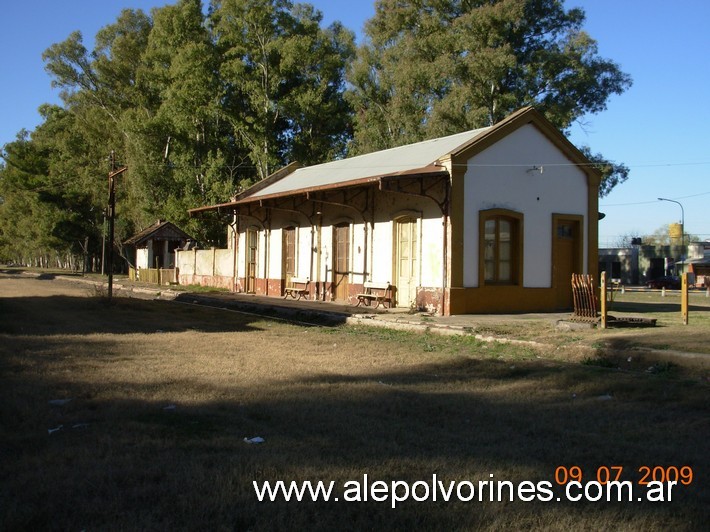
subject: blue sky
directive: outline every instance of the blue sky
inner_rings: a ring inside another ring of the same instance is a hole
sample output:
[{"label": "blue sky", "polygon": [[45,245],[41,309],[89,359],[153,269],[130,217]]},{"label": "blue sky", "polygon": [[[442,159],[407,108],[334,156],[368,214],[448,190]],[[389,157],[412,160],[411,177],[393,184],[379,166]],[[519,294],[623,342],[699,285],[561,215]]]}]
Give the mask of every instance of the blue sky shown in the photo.
[{"label": "blue sky", "polygon": [[[710,107],[707,103],[710,85],[710,32],[706,29],[710,15],[710,3],[705,0],[684,0],[676,3],[663,0],[566,0],[566,7],[583,7],[587,15],[586,29],[598,42],[600,55],[614,60],[634,79],[634,85],[627,92],[610,100],[607,111],[585,118],[585,126],[573,128],[571,140],[578,145],[585,144],[613,160],[624,163],[631,168],[630,179],[600,201],[600,210],[607,215],[599,224],[600,247],[612,246],[621,235],[651,233],[662,225],[681,221],[681,209],[677,204],[657,201],[658,196],[678,200],[684,208],[686,231],[710,240]],[[88,49],[98,29],[113,22],[123,8],[149,10],[172,2],[161,0],[33,0],[23,2],[2,0],[3,21],[0,42],[3,58],[0,79],[0,145],[12,141],[22,128],[31,130],[39,123],[38,106],[46,102],[59,103],[57,91],[52,89],[41,59],[42,52],[52,44],[64,40],[73,30],[81,30]],[[365,21],[374,14],[374,0],[311,0],[323,12],[326,25],[336,19],[360,35]]]}]

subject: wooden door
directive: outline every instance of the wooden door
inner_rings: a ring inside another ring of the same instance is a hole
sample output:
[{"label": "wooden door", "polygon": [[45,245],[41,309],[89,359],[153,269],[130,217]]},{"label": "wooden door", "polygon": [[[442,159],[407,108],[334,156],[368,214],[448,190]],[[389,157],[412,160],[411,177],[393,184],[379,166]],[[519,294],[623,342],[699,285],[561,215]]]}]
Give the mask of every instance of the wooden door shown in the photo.
[{"label": "wooden door", "polygon": [[556,289],[556,306],[560,309],[572,308],[573,302],[571,281],[572,273],[581,273],[581,254],[579,230],[579,220],[557,219],[555,230],[555,242],[554,285]]},{"label": "wooden door", "polygon": [[283,229],[282,250],[282,271],[283,287],[288,286],[291,278],[296,276],[296,229],[293,227],[288,227]]},{"label": "wooden door", "polygon": [[342,301],[347,301],[349,294],[349,258],[350,247],[349,224],[341,224],[334,227],[333,242],[333,296],[335,300]]},{"label": "wooden door", "polygon": [[246,233],[246,269],[245,289],[247,293],[255,293],[256,289],[257,266],[258,248],[258,232],[253,229],[248,229]]},{"label": "wooden door", "polygon": [[416,292],[418,284],[418,238],[417,223],[416,219],[410,218],[406,218],[396,221],[396,275],[395,284],[397,292],[397,306],[402,307],[409,307],[416,302]]}]

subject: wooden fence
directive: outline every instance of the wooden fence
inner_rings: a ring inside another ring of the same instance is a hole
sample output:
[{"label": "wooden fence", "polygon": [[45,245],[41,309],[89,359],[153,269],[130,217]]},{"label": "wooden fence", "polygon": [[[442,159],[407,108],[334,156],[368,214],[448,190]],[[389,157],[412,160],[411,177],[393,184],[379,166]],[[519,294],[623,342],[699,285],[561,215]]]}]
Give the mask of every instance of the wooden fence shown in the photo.
[{"label": "wooden fence", "polygon": [[129,268],[129,277],[131,280],[153,284],[166,285],[176,282],[176,270],[172,269],[134,268]]}]

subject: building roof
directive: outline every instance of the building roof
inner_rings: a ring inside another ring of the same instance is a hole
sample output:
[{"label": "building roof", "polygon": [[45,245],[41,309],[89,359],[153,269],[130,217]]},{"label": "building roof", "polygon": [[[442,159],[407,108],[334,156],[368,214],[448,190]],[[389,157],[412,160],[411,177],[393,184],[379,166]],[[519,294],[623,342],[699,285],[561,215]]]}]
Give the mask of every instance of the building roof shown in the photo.
[{"label": "building roof", "polygon": [[481,128],[457,134],[416,143],[326,163],[297,169],[285,177],[251,194],[246,194],[252,198],[258,198],[333,185],[343,185],[351,182],[384,176],[417,173],[428,170],[441,158],[463,146],[490,128]]},{"label": "building roof", "polygon": [[160,220],[145,229],[134,235],[125,241],[123,245],[139,245],[151,239],[170,240],[193,240],[193,238],[172,223],[167,221]]},{"label": "building roof", "polygon": [[[438,163],[448,158],[486,148],[513,129],[524,123],[535,122],[556,145],[566,153],[571,159],[585,163],[589,162],[564,136],[531,107],[524,107],[495,125],[358,156],[302,168],[296,162],[280,170],[241,193],[229,203],[190,209],[191,214],[211,210],[218,210],[256,201],[329,188],[338,188],[375,182],[387,177],[403,177],[442,173],[448,171]],[[597,170],[586,166],[585,171],[598,174]]]}]

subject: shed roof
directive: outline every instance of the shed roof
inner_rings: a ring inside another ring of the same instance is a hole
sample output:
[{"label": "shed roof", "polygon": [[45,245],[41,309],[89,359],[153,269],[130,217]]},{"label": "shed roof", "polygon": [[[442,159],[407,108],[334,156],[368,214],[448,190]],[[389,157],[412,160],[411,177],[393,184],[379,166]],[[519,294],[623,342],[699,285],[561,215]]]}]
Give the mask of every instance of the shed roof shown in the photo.
[{"label": "shed roof", "polygon": [[129,238],[123,243],[126,245],[139,245],[151,239],[172,240],[192,240],[193,238],[169,221],[158,220],[157,222]]}]

